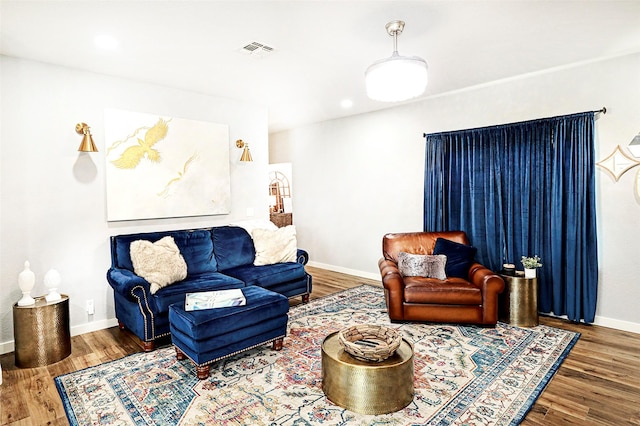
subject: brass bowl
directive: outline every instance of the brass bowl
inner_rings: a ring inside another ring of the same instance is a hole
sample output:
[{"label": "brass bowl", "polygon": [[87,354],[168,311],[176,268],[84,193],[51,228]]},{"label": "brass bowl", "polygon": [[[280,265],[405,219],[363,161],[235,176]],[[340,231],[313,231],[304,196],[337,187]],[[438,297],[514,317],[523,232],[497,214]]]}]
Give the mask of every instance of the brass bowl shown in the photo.
[{"label": "brass bowl", "polygon": [[355,325],[342,330],[338,334],[339,342],[347,353],[359,360],[380,362],[388,358],[393,355],[400,345],[402,338],[399,332],[395,329],[381,325],[365,324],[360,325]]}]

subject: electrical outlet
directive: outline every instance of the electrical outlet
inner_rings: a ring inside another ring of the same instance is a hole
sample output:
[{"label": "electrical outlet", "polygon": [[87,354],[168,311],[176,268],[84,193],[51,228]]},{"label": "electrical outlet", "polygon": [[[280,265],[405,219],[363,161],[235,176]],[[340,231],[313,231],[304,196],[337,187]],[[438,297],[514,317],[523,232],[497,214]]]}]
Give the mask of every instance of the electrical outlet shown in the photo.
[{"label": "electrical outlet", "polygon": [[89,315],[93,315],[95,313],[94,300],[92,299],[90,299],[86,301],[86,310]]}]

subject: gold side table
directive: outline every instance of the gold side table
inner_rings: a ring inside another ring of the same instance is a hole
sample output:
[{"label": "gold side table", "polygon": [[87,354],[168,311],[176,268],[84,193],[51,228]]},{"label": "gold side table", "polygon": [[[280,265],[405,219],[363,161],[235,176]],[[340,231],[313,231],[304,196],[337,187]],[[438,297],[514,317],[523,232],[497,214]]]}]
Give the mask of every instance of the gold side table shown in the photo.
[{"label": "gold side table", "polygon": [[339,342],[338,331],[326,336],[322,344],[322,389],[328,399],[339,406],[361,414],[384,414],[397,411],[405,407],[413,400],[414,394],[413,382],[414,378],[414,355],[412,345],[403,339],[398,349],[392,356],[381,362],[368,362],[359,360],[346,353]]},{"label": "gold side table", "polygon": [[24,368],[40,367],[60,361],[71,354],[71,346],[69,316],[69,297],[63,294],[61,300],[47,302],[44,296],[36,298],[35,305],[23,306],[13,305],[13,315],[15,350],[15,363],[17,367]]},{"label": "gold side table", "polygon": [[538,297],[537,278],[525,278],[523,272],[516,270],[516,276],[505,275],[501,275],[505,282],[505,288],[502,294],[499,295],[499,319],[504,322],[517,326],[526,327],[538,326]]}]

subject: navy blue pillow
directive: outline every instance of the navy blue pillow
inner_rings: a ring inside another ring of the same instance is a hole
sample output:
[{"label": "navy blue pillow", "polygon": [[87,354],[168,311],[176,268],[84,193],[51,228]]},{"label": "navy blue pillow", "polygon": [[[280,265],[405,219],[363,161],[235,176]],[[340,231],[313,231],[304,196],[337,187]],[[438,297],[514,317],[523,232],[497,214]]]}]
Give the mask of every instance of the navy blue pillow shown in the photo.
[{"label": "navy blue pillow", "polygon": [[448,277],[457,277],[465,279],[468,279],[468,272],[470,267],[474,260],[477,248],[452,241],[442,238],[437,238],[433,254],[443,254],[447,256],[447,260],[445,266],[445,272]]},{"label": "navy blue pillow", "polygon": [[213,236],[213,249],[217,263],[218,270],[223,271],[235,267],[244,265],[253,264],[255,257],[255,250],[252,238],[244,228],[233,226],[221,226],[212,228]]}]

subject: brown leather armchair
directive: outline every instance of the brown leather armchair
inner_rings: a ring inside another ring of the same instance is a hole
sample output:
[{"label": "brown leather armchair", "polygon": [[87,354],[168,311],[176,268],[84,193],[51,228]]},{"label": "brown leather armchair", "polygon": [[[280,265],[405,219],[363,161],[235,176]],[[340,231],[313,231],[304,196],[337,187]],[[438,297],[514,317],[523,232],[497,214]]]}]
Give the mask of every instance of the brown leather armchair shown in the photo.
[{"label": "brown leather armchair", "polygon": [[398,268],[398,253],[403,252],[424,255],[433,253],[437,238],[441,238],[467,245],[469,244],[466,234],[462,231],[439,232],[390,233],[383,237],[382,248],[384,257],[380,259],[379,264],[388,312],[391,321],[417,321],[495,325],[498,318],[498,296],[504,289],[504,282],[501,277],[477,262],[472,262],[468,274],[468,279],[449,277],[444,280],[433,278],[402,276]]}]

